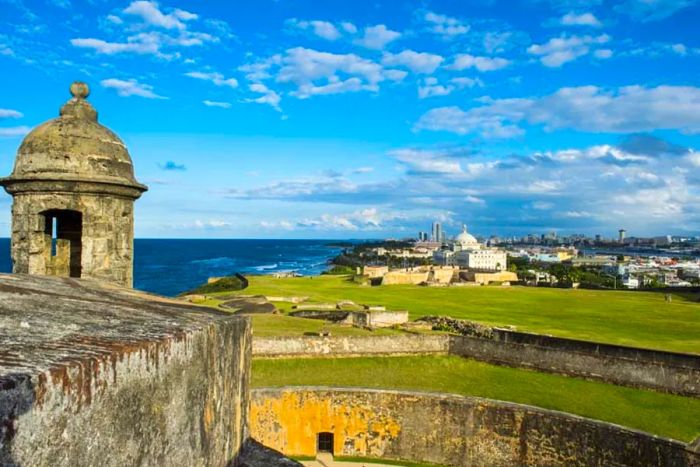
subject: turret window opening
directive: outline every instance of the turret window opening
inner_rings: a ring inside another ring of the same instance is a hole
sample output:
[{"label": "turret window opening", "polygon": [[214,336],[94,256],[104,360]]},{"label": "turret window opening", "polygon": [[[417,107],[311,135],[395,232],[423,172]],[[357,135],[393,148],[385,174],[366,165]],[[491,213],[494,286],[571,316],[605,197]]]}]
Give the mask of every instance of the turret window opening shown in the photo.
[{"label": "turret window opening", "polygon": [[53,209],[41,213],[44,217],[44,228],[46,255],[46,267],[45,274],[50,275],[68,277],[81,277],[82,269],[81,263],[82,243],[82,213],[72,210]]}]

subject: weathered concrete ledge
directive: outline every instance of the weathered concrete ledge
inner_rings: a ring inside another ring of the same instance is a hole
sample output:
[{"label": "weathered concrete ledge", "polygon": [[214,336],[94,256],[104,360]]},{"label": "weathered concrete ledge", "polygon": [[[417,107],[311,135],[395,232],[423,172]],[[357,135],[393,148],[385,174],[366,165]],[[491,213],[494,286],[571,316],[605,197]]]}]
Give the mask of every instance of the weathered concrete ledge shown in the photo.
[{"label": "weathered concrete ledge", "polygon": [[480,398],[444,394],[348,388],[290,387],[252,390],[250,419],[251,435],[266,445],[289,455],[315,455],[317,433],[333,433],[333,448],[336,455],[365,456],[420,462],[430,462],[454,466],[513,465],[582,466],[695,466],[700,464],[700,455],[683,443],[615,425],[536,407]]},{"label": "weathered concrete ledge", "polygon": [[533,369],[627,386],[696,397],[700,396],[700,355],[695,355],[642,349],[498,329],[494,329],[492,338],[461,336],[442,334],[411,334],[376,336],[340,336],[320,337],[316,336],[257,338],[253,339],[253,356],[257,358],[270,358],[291,357],[298,358],[420,355],[456,355],[496,364]]},{"label": "weathered concrete ledge", "polygon": [[309,358],[328,357],[377,356],[448,354],[450,347],[450,336],[443,334],[431,334],[415,335],[406,334],[402,335],[356,336],[334,336],[326,337],[314,336],[292,337],[269,337],[253,339],[253,356],[270,358],[281,357]]},{"label": "weathered concrete ledge", "polygon": [[114,286],[83,280],[0,274],[0,464],[29,466],[158,465],[222,466],[235,460],[247,435],[247,416],[249,369],[251,346],[250,322],[246,319]]}]

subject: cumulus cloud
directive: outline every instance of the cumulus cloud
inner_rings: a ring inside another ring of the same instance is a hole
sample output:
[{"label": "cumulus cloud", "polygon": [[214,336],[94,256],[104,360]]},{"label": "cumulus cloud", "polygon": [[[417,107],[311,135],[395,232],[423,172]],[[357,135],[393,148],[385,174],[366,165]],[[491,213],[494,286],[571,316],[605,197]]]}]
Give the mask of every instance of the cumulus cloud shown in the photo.
[{"label": "cumulus cloud", "polygon": [[370,60],[361,57],[355,54],[336,54],[298,47],[286,51],[286,53],[275,60],[279,68],[276,78],[277,83],[294,83],[298,88],[292,93],[298,98],[308,98],[315,95],[363,91],[378,91],[378,83],[386,79],[382,66]]},{"label": "cumulus cloud", "polygon": [[429,77],[424,80],[422,85],[418,89],[418,97],[421,99],[437,96],[444,96],[450,94],[456,87],[452,85],[446,85],[440,84],[436,78],[432,77]]},{"label": "cumulus cloud", "polygon": [[363,28],[365,29],[362,37],[358,38],[355,42],[357,44],[370,49],[381,50],[385,48],[389,43],[401,38],[401,33],[389,29],[383,24]]},{"label": "cumulus cloud", "polygon": [[139,0],[140,1],[134,1],[124,9],[123,14],[132,15],[139,17],[147,24],[160,27],[167,29],[177,29],[182,30],[186,29],[185,22],[197,19],[197,15],[183,10],[177,9],[168,14],[163,13],[156,2]]},{"label": "cumulus cloud", "polygon": [[[503,233],[503,229],[525,233],[531,229],[549,228],[555,217],[557,228],[574,229],[617,228],[620,224],[647,229],[671,224],[677,226],[678,215],[683,215],[690,228],[700,229],[700,217],[695,215],[692,222],[687,216],[700,208],[700,197],[694,192],[700,184],[692,175],[700,164],[700,158],[694,150],[645,134],[634,134],[623,138],[619,143],[499,156],[471,147],[398,148],[386,154],[401,165],[396,178],[379,183],[356,183],[335,172],[317,178],[290,179],[246,190],[234,190],[232,196],[249,199],[271,199],[317,203],[327,209],[329,205],[361,205],[356,211],[329,214],[347,219],[361,231],[370,227],[353,217],[353,213],[375,208],[364,217],[372,219],[378,214],[382,227],[392,223],[380,219],[388,213],[399,212],[395,225],[418,231],[429,217],[445,214],[449,223],[456,219],[478,225],[479,230],[491,229],[491,233]],[[316,216],[308,226],[325,220]],[[408,213],[423,212],[423,218]]]},{"label": "cumulus cloud", "polygon": [[463,22],[455,18],[429,11],[425,13],[423,19],[429,26],[429,31],[435,34],[442,36],[447,39],[466,34],[470,31],[470,26]]},{"label": "cumulus cloud", "polygon": [[547,42],[543,44],[534,44],[527,48],[527,52],[532,55],[537,56],[542,64],[548,67],[559,67],[564,64],[586,55],[590,52],[592,47],[596,47],[609,42],[610,38],[607,34],[602,34],[598,36],[563,36],[551,39]]},{"label": "cumulus cloud", "polygon": [[601,27],[602,24],[595,15],[589,12],[583,13],[578,14],[573,12],[570,12],[561,17],[560,24],[564,26],[578,26]]},{"label": "cumulus cloud", "polygon": [[300,20],[294,19],[287,20],[286,24],[299,29],[311,31],[317,36],[327,40],[333,41],[339,39],[342,35],[338,28],[334,24],[327,21],[314,20],[310,21]]},{"label": "cumulus cloud", "polygon": [[215,107],[228,109],[233,105],[229,102],[215,101],[208,100],[204,100],[202,101],[205,106],[211,107]]},{"label": "cumulus cloud", "polygon": [[[106,19],[113,27],[119,37],[112,40],[92,37],[79,37],[69,40],[74,47],[92,50],[96,53],[105,55],[130,54],[153,55],[162,59],[170,60],[181,57],[177,49],[199,46],[209,43],[219,42],[220,38],[210,32],[190,30],[190,24],[199,19],[199,15],[180,9],[174,9],[164,12],[155,1],[132,1],[119,15],[111,14]],[[225,37],[232,37],[224,22],[209,19],[203,22],[211,30]]]},{"label": "cumulus cloud", "polygon": [[468,54],[457,54],[449,68],[455,70],[462,70],[472,68],[474,68],[482,72],[493,71],[501,69],[509,65],[511,61],[500,57],[495,57],[475,56]]},{"label": "cumulus cloud", "polygon": [[415,73],[430,74],[434,72],[445,59],[439,55],[423,52],[418,52],[408,49],[396,54],[386,53],[382,60],[382,64],[389,66],[399,66],[408,68]]},{"label": "cumulus cloud", "polygon": [[672,129],[687,133],[700,133],[700,88],[688,86],[661,86],[650,88],[639,86],[629,86],[610,91],[594,86],[583,86],[571,88],[562,88],[553,94],[538,98],[493,99],[487,98],[479,99],[483,105],[464,110],[455,106],[435,108],[425,113],[416,124],[416,128],[452,132],[459,134],[478,133],[486,137],[512,137],[523,133],[520,123],[526,122],[532,125],[542,125],[548,131],[565,128],[591,132],[629,133],[667,129]]},{"label": "cumulus cloud", "polygon": [[194,71],[185,73],[186,76],[197,79],[211,82],[217,86],[225,86],[229,87],[234,88],[238,87],[238,81],[234,78],[225,78],[221,73],[215,72],[208,72]]},{"label": "cumulus cloud", "polygon": [[140,83],[134,79],[124,80],[113,78],[101,80],[100,84],[104,87],[107,88],[115,89],[118,95],[123,97],[136,96],[152,99],[168,99],[165,97],[157,94],[153,91],[153,87],[150,85]]},{"label": "cumulus cloud", "polygon": [[261,104],[268,105],[272,107],[277,111],[281,111],[279,104],[281,100],[281,96],[276,92],[268,88],[265,84],[259,83],[253,83],[249,85],[249,90],[254,93],[261,94],[260,96],[254,98],[250,98],[245,100],[247,102],[251,102]]}]

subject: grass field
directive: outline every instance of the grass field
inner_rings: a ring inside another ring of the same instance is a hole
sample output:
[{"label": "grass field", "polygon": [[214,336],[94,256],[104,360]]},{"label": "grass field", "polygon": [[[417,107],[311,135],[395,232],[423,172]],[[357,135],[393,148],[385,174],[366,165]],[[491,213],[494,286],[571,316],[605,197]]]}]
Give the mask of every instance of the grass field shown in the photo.
[{"label": "grass field", "polygon": [[471,395],[532,405],[557,410],[614,423],[687,442],[700,435],[700,399],[665,394],[527,370],[497,366],[453,356],[428,357],[353,358],[339,359],[293,359],[253,360],[252,383],[254,387],[272,387],[304,385],[363,387],[393,389],[408,389]]},{"label": "grass field", "polygon": [[[327,276],[277,279],[269,276],[249,276],[250,287],[239,293],[284,296],[310,296],[310,302],[333,302],[348,299],[360,304],[385,305],[388,309],[408,310],[412,319],[427,315],[444,315],[477,321],[491,325],[515,325],[519,330],[608,343],[700,354],[700,304],[691,296],[674,295],[671,303],[665,302],[664,294],[648,292],[579,290],[519,287],[503,288],[499,287],[437,288],[414,286],[392,286],[370,287],[357,285],[344,276]],[[275,322],[273,317],[255,317],[254,330],[256,335],[294,334],[322,327],[323,323],[287,317]],[[343,331],[336,325],[334,333],[366,331]],[[277,304],[284,309],[290,309],[292,304]]]}]

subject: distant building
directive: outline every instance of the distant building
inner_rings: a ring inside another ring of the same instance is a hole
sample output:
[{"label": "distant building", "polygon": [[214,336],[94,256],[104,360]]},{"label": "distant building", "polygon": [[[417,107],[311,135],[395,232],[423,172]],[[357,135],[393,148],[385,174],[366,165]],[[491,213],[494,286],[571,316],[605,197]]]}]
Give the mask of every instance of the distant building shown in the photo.
[{"label": "distant building", "polygon": [[434,222],[432,226],[432,235],[431,240],[437,242],[442,242],[444,237],[443,236],[442,227],[440,223],[438,222]]},{"label": "distant building", "polygon": [[450,243],[448,248],[444,248],[435,252],[433,258],[436,263],[447,266],[458,266],[464,269],[472,269],[486,271],[498,271],[506,269],[507,257],[505,250],[487,248],[478,242],[476,238],[468,233],[465,224],[461,233]]},{"label": "distant building", "polygon": [[626,234],[626,230],[622,229],[621,228],[618,232],[618,241],[620,244],[624,243],[625,238]]}]

